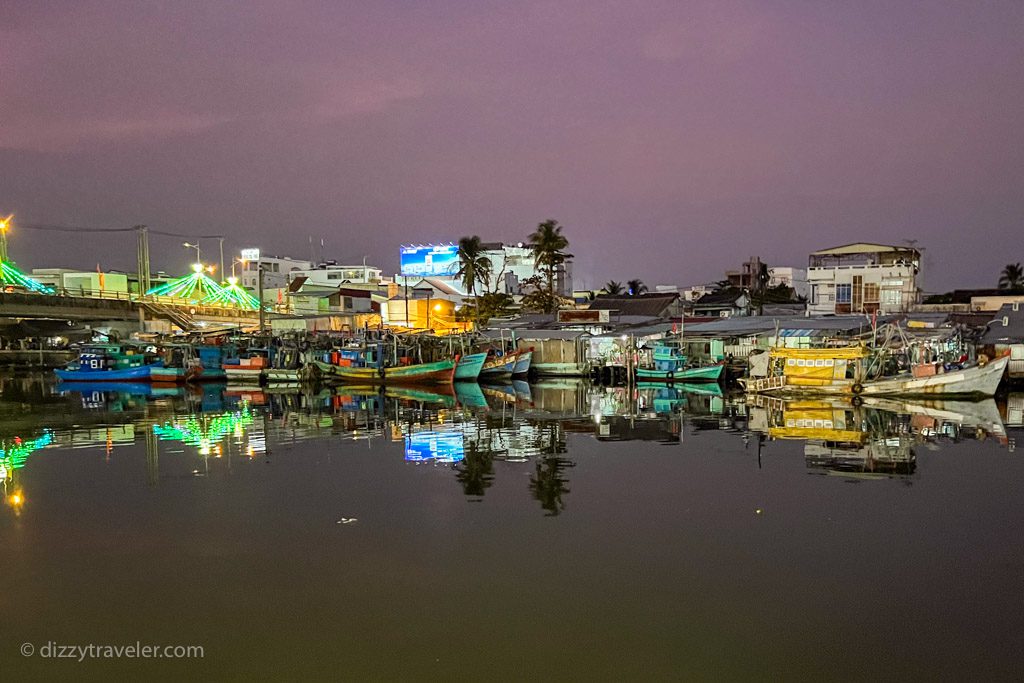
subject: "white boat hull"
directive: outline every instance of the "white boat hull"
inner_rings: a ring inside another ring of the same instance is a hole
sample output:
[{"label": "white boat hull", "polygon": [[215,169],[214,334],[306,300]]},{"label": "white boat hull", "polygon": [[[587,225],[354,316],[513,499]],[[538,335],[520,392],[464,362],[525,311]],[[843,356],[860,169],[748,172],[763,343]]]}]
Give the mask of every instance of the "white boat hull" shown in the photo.
[{"label": "white boat hull", "polygon": [[1003,357],[983,365],[919,378],[905,377],[886,379],[864,384],[861,394],[867,396],[900,395],[907,396],[961,395],[994,396],[1003,377],[1009,358]]},{"label": "white boat hull", "polygon": [[1008,355],[983,365],[926,377],[916,378],[908,375],[868,382],[859,387],[851,380],[844,380],[822,386],[808,386],[788,384],[783,377],[764,378],[746,381],[745,386],[748,392],[792,396],[805,395],[810,396],[833,395],[847,396],[859,394],[865,396],[916,396],[923,397],[962,396],[989,397],[994,396],[1001,382],[1009,360]]}]

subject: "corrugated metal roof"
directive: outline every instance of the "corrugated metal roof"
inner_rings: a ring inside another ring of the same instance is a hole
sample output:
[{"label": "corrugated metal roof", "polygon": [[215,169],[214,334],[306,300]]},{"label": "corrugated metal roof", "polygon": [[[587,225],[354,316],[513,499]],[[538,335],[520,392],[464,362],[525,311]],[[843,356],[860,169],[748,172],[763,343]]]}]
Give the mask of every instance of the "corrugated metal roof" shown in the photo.
[{"label": "corrugated metal roof", "polygon": [[858,315],[854,316],[835,316],[801,317],[798,322],[791,316],[746,316],[725,318],[711,322],[687,324],[684,331],[686,335],[703,336],[721,335],[727,336],[754,335],[777,330],[792,329],[819,331],[848,332],[871,328],[871,321],[867,316]]},{"label": "corrugated metal roof", "polygon": [[980,340],[981,344],[1014,343],[1024,342],[1024,306],[1019,306],[1014,310],[1014,304],[1004,304],[993,319],[989,323],[986,331]]}]

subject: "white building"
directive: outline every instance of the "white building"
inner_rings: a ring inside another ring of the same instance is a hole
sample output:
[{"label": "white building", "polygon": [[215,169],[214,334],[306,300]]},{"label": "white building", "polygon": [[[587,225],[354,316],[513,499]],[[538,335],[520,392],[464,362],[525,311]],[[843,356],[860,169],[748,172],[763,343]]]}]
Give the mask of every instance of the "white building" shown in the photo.
[{"label": "white building", "polygon": [[74,296],[108,298],[121,296],[127,298],[129,290],[129,280],[127,274],[114,272],[82,271],[73,269],[55,268],[36,268],[30,273],[30,277],[41,284],[51,287],[59,293]]},{"label": "white building", "polygon": [[265,290],[286,288],[297,272],[312,268],[313,264],[308,261],[282,257],[270,256],[261,254],[258,259],[243,261],[240,285],[255,292],[259,287],[259,267],[263,267],[263,286]]},{"label": "white building", "polygon": [[920,300],[920,252],[913,248],[869,243],[855,243],[815,252],[810,255],[807,279],[809,288],[808,311],[809,315],[830,314],[867,313],[891,314],[905,311]]},{"label": "white building", "polygon": [[807,277],[807,270],[800,268],[776,266],[770,268],[769,271],[771,278],[768,283],[769,288],[783,285],[794,290],[794,294],[799,297],[807,298],[809,295],[809,287]]},{"label": "white building", "polygon": [[333,262],[328,262],[315,267],[311,266],[291,272],[292,278],[299,277],[305,277],[307,286],[330,287],[335,288],[343,284],[378,284],[383,282],[381,269],[363,264],[359,265],[339,265]]},{"label": "white building", "polygon": [[711,285],[695,285],[678,289],[681,298],[684,302],[691,303],[696,301],[705,295],[715,290]]}]

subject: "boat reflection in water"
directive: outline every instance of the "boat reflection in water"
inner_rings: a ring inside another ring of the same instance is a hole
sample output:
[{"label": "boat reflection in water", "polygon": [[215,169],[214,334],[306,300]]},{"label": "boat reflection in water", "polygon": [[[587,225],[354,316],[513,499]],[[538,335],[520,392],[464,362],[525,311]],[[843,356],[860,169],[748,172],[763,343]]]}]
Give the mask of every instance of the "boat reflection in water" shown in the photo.
[{"label": "boat reflection in water", "polygon": [[[480,501],[498,478],[522,482],[547,516],[563,513],[571,490],[569,475],[580,459],[570,456],[570,448],[583,446],[588,438],[598,442],[639,441],[677,447],[704,433],[745,445],[756,435],[759,451],[773,440],[802,440],[806,466],[814,472],[861,477],[910,477],[917,469],[916,447],[936,448],[942,442],[990,438],[1009,443],[999,409],[994,402],[911,402],[876,398],[857,403],[838,400],[788,400],[767,396],[727,395],[716,385],[642,383],[631,387],[598,387],[582,381],[560,380],[530,384],[518,382],[490,385],[458,382],[454,387],[340,386],[315,388],[286,385],[262,388],[215,385],[156,389],[151,385],[1,385],[17,411],[0,409],[0,478],[9,486],[31,453],[51,448],[104,447],[108,459],[113,449],[144,442],[149,483],[156,486],[160,479],[160,455],[173,456],[170,466],[201,476],[219,459],[268,457],[275,444],[291,446],[305,442],[364,442],[367,448],[400,449],[405,464],[449,469],[469,501]],[[1023,414],[1011,398],[1006,415]],[[23,405],[39,406],[26,414]]]},{"label": "boat reflection in water", "polygon": [[934,446],[941,440],[984,439],[992,438],[1005,445],[1008,439],[995,400],[973,402],[957,401],[928,401],[916,402],[885,399],[866,399],[862,402],[815,400],[787,400],[753,395],[749,409],[749,429],[764,439],[805,441],[804,450],[807,467],[824,473],[869,478],[914,475],[917,463],[914,447],[920,445]]}]

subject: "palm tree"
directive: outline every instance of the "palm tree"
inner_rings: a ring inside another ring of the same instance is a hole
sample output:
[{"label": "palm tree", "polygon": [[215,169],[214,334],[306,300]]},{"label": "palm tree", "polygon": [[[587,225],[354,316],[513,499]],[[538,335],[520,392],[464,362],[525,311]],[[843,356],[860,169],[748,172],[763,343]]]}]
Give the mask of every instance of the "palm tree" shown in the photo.
[{"label": "palm tree", "polygon": [[639,279],[634,279],[627,282],[627,289],[630,296],[638,296],[648,291],[648,287]]},{"label": "palm tree", "polygon": [[755,287],[757,291],[762,292],[768,287],[772,277],[772,273],[766,263],[760,263],[755,282]]},{"label": "palm tree", "polygon": [[1020,262],[1006,265],[1002,272],[997,286],[1001,289],[1011,290],[1024,289],[1024,269],[1023,271]]},{"label": "palm tree", "polygon": [[568,241],[562,234],[562,228],[556,220],[550,219],[539,224],[537,229],[527,238],[537,266],[545,274],[548,293],[552,297],[550,301],[555,302],[554,293],[554,280],[556,271],[574,256],[564,251],[568,246]]},{"label": "palm tree", "polygon": [[[476,284],[481,284],[486,288],[492,268],[492,263],[489,258],[483,255],[483,249],[480,236],[473,235],[460,238],[458,245],[457,255],[459,259],[460,268],[456,275],[461,278],[464,289],[476,300]],[[479,309],[475,305],[474,310]]]},{"label": "palm tree", "polygon": [[612,280],[610,280],[605,284],[603,288],[606,293],[611,296],[616,296],[621,295],[623,291],[623,287],[622,283]]}]

